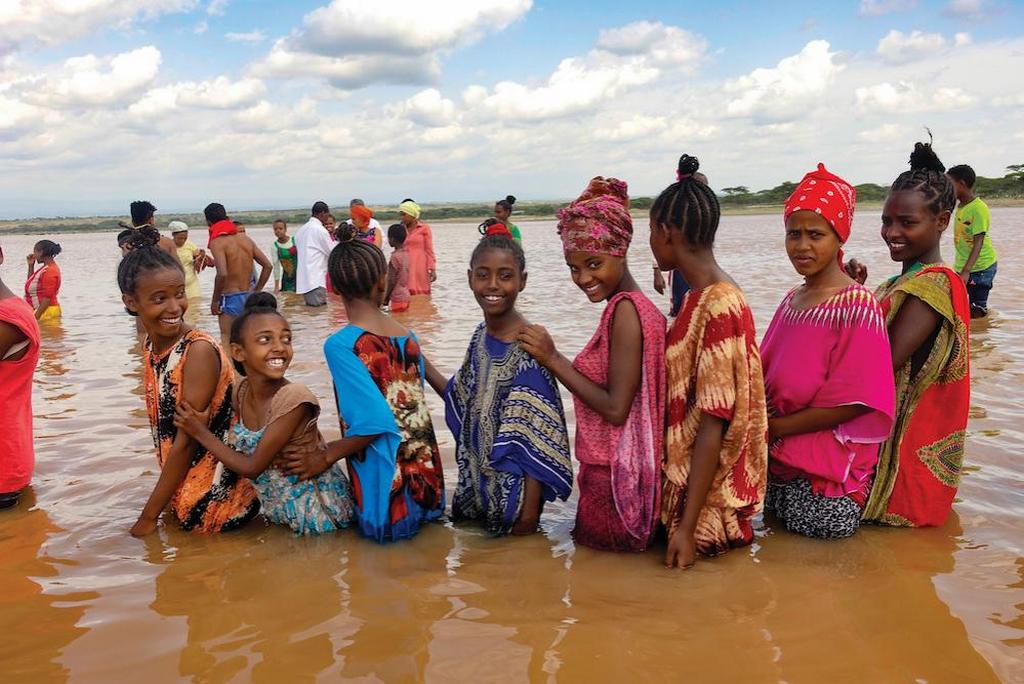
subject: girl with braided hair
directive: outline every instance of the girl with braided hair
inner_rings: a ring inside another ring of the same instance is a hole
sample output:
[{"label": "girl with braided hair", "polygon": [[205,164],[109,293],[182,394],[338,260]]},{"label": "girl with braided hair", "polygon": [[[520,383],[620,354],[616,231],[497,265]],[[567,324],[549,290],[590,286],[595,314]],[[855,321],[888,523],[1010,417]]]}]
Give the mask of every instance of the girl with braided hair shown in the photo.
[{"label": "girl with braided hair", "polygon": [[323,349],[333,381],[344,438],[328,443],[324,449],[286,455],[285,471],[305,479],[318,475],[342,459],[346,459],[356,506],[355,515],[361,534],[381,542],[413,537],[424,522],[438,519],[444,511],[445,499],[442,466],[434,431],[424,394],[425,364],[417,336],[380,310],[387,290],[387,266],[383,253],[374,244],[358,239],[353,225],[338,225],[339,240],[328,260],[328,274],[346,309],[349,324],[328,338]]},{"label": "girl with braided hair", "polygon": [[118,265],[117,278],[124,305],[130,314],[139,318],[147,335],[144,345],[144,379],[145,401],[161,473],[130,534],[142,537],[155,531],[159,516],[168,504],[184,530],[219,532],[241,527],[259,512],[259,503],[251,483],[220,464],[208,450],[174,424],[176,406],[185,402],[206,415],[208,430],[223,442],[234,417],[231,400],[234,373],[231,362],[213,337],[183,322],[188,303],[185,291],[185,276],[179,259],[158,247],[160,235],[154,228],[146,226],[136,229],[130,239],[130,249]]},{"label": "girl with braided hair", "polygon": [[767,421],[764,382],[752,313],[738,285],[717,263],[712,250],[721,212],[714,191],[694,177],[700,165],[697,159],[685,154],[679,160],[677,181],[663,190],[650,209],[650,246],[661,271],[678,268],[691,287],[669,331],[666,346],[668,425],[666,441],[661,516],[669,538],[665,566],[686,568],[694,564],[698,554],[710,556],[753,542],[752,518],[762,508],[767,476]]},{"label": "girl with braided hair", "polygon": [[[895,178],[883,208],[881,235],[889,249],[892,260],[902,263],[902,273],[883,282],[875,293],[884,314],[889,335],[896,386],[895,422],[891,436],[881,447],[876,474],[863,514],[864,520],[896,526],[940,526],[948,516],[960,481],[970,397],[969,366],[969,336],[970,304],[966,288],[960,275],[942,262],[940,247],[943,234],[948,227],[956,199],[954,188],[930,143],[918,143],[910,157],[910,169]],[[849,273],[863,283],[868,273],[860,263],[850,262]]]}]

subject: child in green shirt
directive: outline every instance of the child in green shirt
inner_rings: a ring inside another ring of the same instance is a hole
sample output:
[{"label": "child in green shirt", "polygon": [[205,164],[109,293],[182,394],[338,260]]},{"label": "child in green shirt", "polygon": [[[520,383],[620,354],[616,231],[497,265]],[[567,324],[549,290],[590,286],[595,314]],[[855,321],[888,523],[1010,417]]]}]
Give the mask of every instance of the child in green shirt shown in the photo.
[{"label": "child in green shirt", "polygon": [[947,174],[953,183],[959,205],[956,212],[954,240],[956,254],[955,267],[967,286],[971,304],[971,318],[979,318],[987,315],[989,293],[992,288],[997,268],[998,257],[989,237],[990,216],[989,207],[972,191],[977,177],[971,166],[959,165],[948,169]]}]

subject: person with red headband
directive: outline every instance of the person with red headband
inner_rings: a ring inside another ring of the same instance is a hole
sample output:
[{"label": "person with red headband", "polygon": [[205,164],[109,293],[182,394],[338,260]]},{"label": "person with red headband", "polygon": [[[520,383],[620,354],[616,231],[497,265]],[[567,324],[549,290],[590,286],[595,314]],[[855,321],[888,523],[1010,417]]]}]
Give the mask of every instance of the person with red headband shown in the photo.
[{"label": "person with red headband", "polygon": [[819,164],[816,170],[807,173],[786,202],[784,212],[786,254],[804,283],[789,291],[778,308],[761,345],[769,415],[769,479],[765,507],[792,532],[815,538],[833,539],[851,536],[859,528],[864,500],[870,489],[880,447],[892,430],[895,405],[895,389],[890,346],[881,308],[869,290],[852,279],[843,269],[842,246],[850,237],[856,196],[854,187]]}]

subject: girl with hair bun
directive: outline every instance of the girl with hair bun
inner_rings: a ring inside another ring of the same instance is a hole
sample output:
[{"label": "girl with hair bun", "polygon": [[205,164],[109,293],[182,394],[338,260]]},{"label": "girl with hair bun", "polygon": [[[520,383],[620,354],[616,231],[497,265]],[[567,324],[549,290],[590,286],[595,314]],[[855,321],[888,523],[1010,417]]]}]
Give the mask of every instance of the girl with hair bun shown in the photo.
[{"label": "girl with hair bun", "polygon": [[[891,436],[881,447],[876,473],[864,511],[864,520],[896,526],[934,526],[943,524],[949,514],[960,482],[970,401],[969,346],[970,304],[965,284],[957,272],[943,263],[940,251],[942,236],[949,224],[956,201],[955,189],[930,143],[917,142],[910,158],[910,169],[897,176],[883,205],[881,235],[888,247],[892,260],[902,263],[902,273],[883,282],[875,292],[885,318],[890,341],[896,388],[895,424]],[[867,270],[854,260],[847,269],[862,283],[866,279]]]},{"label": "girl with hair bun", "polygon": [[546,329],[537,325],[526,326],[517,337],[522,347],[573,393],[576,416],[576,456],[579,462],[579,499],[573,536],[578,544],[601,550],[643,552],[653,540],[658,520],[665,405],[664,347],[666,319],[643,293],[628,269],[627,254],[633,235],[626,183],[618,179],[595,177],[576,201],[559,212],[558,230],[572,279],[591,302],[605,304],[598,330],[572,362],[559,353]]},{"label": "girl with hair bun", "polygon": [[696,158],[683,154],[678,163],[678,181],[667,187],[655,200],[650,211],[650,245],[660,270],[679,269],[690,288],[668,333],[666,359],[668,382],[667,430],[661,515],[669,540],[664,564],[669,567],[690,567],[699,553],[709,557],[753,542],[752,519],[762,508],[767,476],[767,419],[764,384],[752,313],[737,283],[718,265],[712,250],[721,212],[714,192],[694,177],[700,165]]},{"label": "girl with hair bun", "polygon": [[276,468],[283,452],[315,450],[326,446],[316,424],[320,411],[319,401],[306,386],[290,382],[284,377],[293,358],[292,333],[287,320],[278,312],[276,299],[270,293],[258,292],[247,297],[242,314],[233,321],[230,332],[231,354],[235,368],[242,378],[233,391],[232,405],[237,418],[226,444],[209,430],[203,417],[184,400],[177,408],[174,424],[200,443],[221,463],[239,475],[253,480],[264,517],[272,523],[287,525],[297,534],[312,535],[336,531],[348,526],[354,512],[349,481],[341,467],[336,464],[314,478],[303,481]]},{"label": "girl with hair bun", "polygon": [[259,512],[259,503],[251,484],[218,462],[208,449],[175,425],[175,407],[185,402],[203,413],[210,432],[219,440],[224,439],[234,419],[231,400],[234,373],[229,359],[213,336],[187,325],[183,319],[188,307],[184,272],[178,257],[159,248],[160,234],[149,225],[136,229],[129,240],[130,250],[118,264],[117,279],[124,305],[130,314],[139,318],[146,333],[143,362],[145,402],[160,471],[158,479],[130,534],[141,537],[155,532],[160,515],[168,505],[184,530],[210,533],[230,530],[243,526]]},{"label": "girl with hair bun", "polygon": [[511,234],[513,240],[522,247],[522,237],[520,228],[509,220],[512,213],[516,198],[509,194],[505,199],[495,202],[494,217],[500,223],[505,225]]},{"label": "girl with hair bun", "polygon": [[[61,271],[54,258],[62,252],[60,245],[50,240],[41,240],[35,244],[33,251],[26,258],[28,270],[25,286],[25,299],[34,310],[36,319],[40,321],[55,320],[59,319],[62,313],[58,300],[58,295],[61,284]],[[42,265],[39,269],[34,268],[36,264]]]}]

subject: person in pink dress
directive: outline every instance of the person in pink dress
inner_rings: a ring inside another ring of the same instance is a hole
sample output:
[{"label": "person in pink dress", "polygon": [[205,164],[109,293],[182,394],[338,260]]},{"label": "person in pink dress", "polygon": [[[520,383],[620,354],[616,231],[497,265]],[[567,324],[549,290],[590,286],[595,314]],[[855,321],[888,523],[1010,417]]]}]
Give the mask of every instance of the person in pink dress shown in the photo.
[{"label": "person in pink dress", "polygon": [[817,170],[808,173],[787,200],[784,211],[785,243],[789,259],[805,283],[791,290],[780,304],[761,344],[769,413],[769,478],[766,507],[792,532],[815,538],[833,539],[851,536],[859,527],[865,498],[870,490],[881,443],[887,439],[892,428],[895,405],[895,387],[890,346],[882,310],[870,291],[848,276],[842,264],[842,246],[850,236],[857,192],[851,185],[819,164]]},{"label": "person in pink dress", "polygon": [[431,294],[431,285],[436,279],[436,262],[431,229],[428,224],[420,220],[421,207],[415,202],[408,198],[399,205],[401,223],[406,227],[407,235],[405,246],[409,254],[409,291],[411,296]]},{"label": "person in pink dress", "polygon": [[578,474],[579,496],[574,537],[579,544],[601,550],[643,552],[652,541],[659,518],[661,466],[665,433],[665,359],[666,319],[640,289],[629,271],[626,256],[633,234],[626,183],[617,179],[596,177],[578,199],[559,213],[558,228],[572,279],[592,303],[607,302],[597,331],[572,363],[558,352],[545,328],[529,324],[518,336],[521,346],[573,393],[576,418],[576,456],[581,465]]},{"label": "person in pink dress", "polygon": [[[4,436],[0,440],[0,510],[17,505],[22,491],[30,482],[34,466],[32,418],[32,381],[39,355],[40,343],[40,332],[35,312],[25,299],[12,292],[0,278],[0,434]],[[2,248],[0,248],[0,266],[4,260]]]}]

